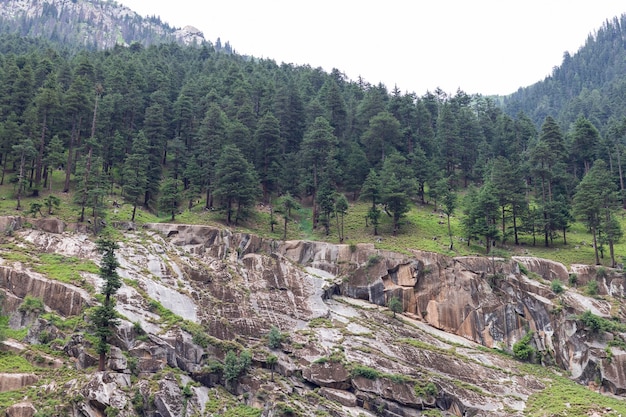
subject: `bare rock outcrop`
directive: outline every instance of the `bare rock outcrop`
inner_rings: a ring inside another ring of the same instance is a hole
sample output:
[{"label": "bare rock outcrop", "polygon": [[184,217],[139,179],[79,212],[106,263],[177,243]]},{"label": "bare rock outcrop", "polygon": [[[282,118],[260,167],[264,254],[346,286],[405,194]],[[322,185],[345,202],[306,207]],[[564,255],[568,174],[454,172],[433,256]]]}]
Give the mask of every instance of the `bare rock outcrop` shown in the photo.
[{"label": "bare rock outcrop", "polygon": [[32,385],[40,379],[35,374],[27,373],[2,373],[0,376],[0,392],[4,392],[16,390],[26,386]]},{"label": "bare rock outcrop", "polygon": [[46,306],[64,316],[71,316],[79,314],[91,298],[86,291],[68,284],[48,279],[39,274],[33,272],[22,270],[17,270],[13,268],[4,266],[0,266],[0,287],[6,291],[11,295],[16,297],[21,300],[27,295],[39,298],[43,301]]},{"label": "bare rock outcrop", "polygon": [[6,417],[33,417],[37,411],[33,404],[29,402],[21,402],[8,407],[5,412]]}]

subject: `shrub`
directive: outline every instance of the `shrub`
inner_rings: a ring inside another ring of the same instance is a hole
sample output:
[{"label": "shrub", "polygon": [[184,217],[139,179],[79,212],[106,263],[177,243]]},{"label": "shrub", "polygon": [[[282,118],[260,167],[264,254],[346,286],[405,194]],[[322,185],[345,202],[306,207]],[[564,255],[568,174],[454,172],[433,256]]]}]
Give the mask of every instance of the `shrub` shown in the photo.
[{"label": "shrub", "polygon": [[367,379],[374,380],[381,377],[382,375],[378,370],[361,365],[356,365],[352,370],[352,376],[355,377],[361,376]]},{"label": "shrub", "polygon": [[551,288],[554,293],[557,294],[561,294],[564,290],[562,285],[560,281],[558,280],[553,280],[551,284]]},{"label": "shrub", "polygon": [[589,281],[587,284],[586,290],[586,294],[590,296],[594,296],[598,295],[599,290],[599,286],[597,282],[598,281]]},{"label": "shrub", "polygon": [[597,278],[602,279],[604,279],[608,277],[608,272],[606,268],[602,267],[601,267],[596,270],[596,274]]},{"label": "shrub", "polygon": [[272,349],[274,349],[279,348],[283,340],[282,335],[280,331],[276,326],[272,326],[268,334],[268,346]]},{"label": "shrub", "polygon": [[21,312],[31,312],[40,313],[44,312],[45,306],[44,302],[39,298],[34,297],[29,295],[26,295],[22,303],[18,309]]},{"label": "shrub", "polygon": [[426,385],[425,390],[425,392],[430,395],[432,396],[436,396],[438,394],[438,390],[436,385],[432,382],[430,382]]},{"label": "shrub", "polygon": [[569,274],[569,284],[572,286],[576,286],[578,279],[577,274],[573,273]]},{"label": "shrub", "polygon": [[367,266],[369,268],[374,266],[378,264],[382,258],[380,255],[373,255],[368,258],[366,267]]},{"label": "shrub", "polygon": [[521,339],[513,345],[513,353],[515,358],[519,360],[526,361],[530,361],[535,353],[535,349],[531,345],[532,336],[533,332],[529,332]]},{"label": "shrub", "polygon": [[529,275],[529,271],[528,270],[524,264],[518,263],[519,269],[521,274],[528,276]]},{"label": "shrub", "polygon": [[397,313],[401,313],[403,310],[403,305],[399,298],[397,297],[393,297],[389,300],[388,304],[388,308],[393,312],[393,317],[395,318]]},{"label": "shrub", "polygon": [[601,318],[595,315],[588,310],[578,317],[588,329],[589,328],[592,332],[598,332],[602,327]]}]

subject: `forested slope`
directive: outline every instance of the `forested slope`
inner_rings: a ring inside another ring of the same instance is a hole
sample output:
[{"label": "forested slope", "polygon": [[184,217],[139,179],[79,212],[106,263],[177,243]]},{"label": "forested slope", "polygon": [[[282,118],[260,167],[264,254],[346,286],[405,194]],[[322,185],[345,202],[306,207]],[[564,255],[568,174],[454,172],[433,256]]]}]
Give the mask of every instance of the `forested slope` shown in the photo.
[{"label": "forested slope", "polygon": [[[601,256],[607,248],[614,266],[619,260],[612,247],[623,234],[616,218],[624,190],[622,163],[624,122],[614,118],[610,129],[581,114],[566,128],[559,122],[560,110],[549,111],[537,125],[537,110],[509,116],[491,98],[436,90],[420,96],[362,80],[350,80],[340,71],[287,64],[217,51],[209,42],[191,48],[172,43],[144,47],[140,43],[99,51],[64,52],[52,43],[5,34],[0,40],[0,147],[2,151],[2,181],[14,181],[16,207],[21,208],[21,198],[59,191],[72,193],[80,221],[100,225],[106,194],[118,185],[135,213],[137,208],[170,213],[173,221],[182,210],[200,207],[223,210],[225,224],[239,224],[259,202],[289,213],[290,198],[312,209],[312,227],[328,233],[349,208],[344,197],[372,204],[366,218],[375,233],[383,215],[392,220],[391,234],[399,234],[413,204],[431,202],[446,215],[459,217],[466,240],[481,243],[487,252],[498,243],[526,241],[547,246],[567,242],[567,232],[574,221],[584,221]],[[61,190],[50,189],[50,173],[62,169],[65,180]],[[607,38],[608,23],[581,52]],[[610,67],[594,57],[595,73],[610,73]],[[589,173],[593,174],[585,192],[577,185]],[[590,200],[598,204],[588,207],[579,202]],[[554,74],[569,73],[569,64]]]},{"label": "forested slope", "polygon": [[603,132],[607,132],[610,125],[622,119],[626,105],[624,100],[626,84],[625,78],[626,70],[626,15],[609,19],[598,29],[589,35],[583,46],[573,56],[565,51],[562,64],[552,70],[552,74],[542,81],[525,88],[521,88],[515,93],[504,98],[504,107],[506,112],[513,115],[521,111],[529,115],[534,122],[539,124],[548,116],[554,117],[561,126],[569,127],[580,114],[587,118]]}]

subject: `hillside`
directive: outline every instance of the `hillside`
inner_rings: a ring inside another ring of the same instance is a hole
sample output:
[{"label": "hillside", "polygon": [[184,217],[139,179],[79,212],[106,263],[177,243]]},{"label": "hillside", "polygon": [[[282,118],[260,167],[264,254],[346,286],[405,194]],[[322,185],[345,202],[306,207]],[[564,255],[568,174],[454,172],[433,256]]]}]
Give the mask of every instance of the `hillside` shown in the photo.
[{"label": "hillside", "polygon": [[[616,300],[623,297],[623,277],[612,271],[602,274],[595,268],[576,266],[577,288],[567,283],[569,270],[558,264],[533,258],[508,260],[479,257],[450,258],[419,250],[407,255],[374,249],[372,245],[339,245],[302,241],[274,241],[211,227],[176,224],[147,224],[140,230],[128,230],[118,235],[119,249],[116,253],[123,284],[116,297],[119,322],[111,336],[105,371],[99,372],[91,316],[100,299],[96,297],[102,282],[94,265],[101,262],[93,241],[76,225],[55,220],[2,217],[1,229],[14,231],[3,238],[0,286],[4,294],[3,311],[10,316],[10,338],[4,343],[1,405],[8,415],[67,415],[170,416],[195,415],[230,416],[412,416],[427,415],[536,416],[566,412],[571,416],[616,415],[626,412],[623,402],[610,397],[624,392],[626,384],[621,371],[625,357],[622,325],[613,321],[625,315]],[[405,312],[396,316],[383,307],[396,296]],[[588,282],[594,282],[599,296],[587,296]],[[560,291],[550,281],[561,280]]]},{"label": "hillside", "polygon": [[203,41],[200,33],[185,39],[157,18],[142,18],[112,1],[0,1],[0,339],[0,413],[11,417],[350,416],[626,416],[626,317],[624,288],[626,183],[622,167],[626,128],[615,89],[623,75],[620,19],[608,23],[546,80],[505,100],[502,108],[494,98],[435,90],[420,97],[332,71],[243,56]]},{"label": "hillside", "polygon": [[569,127],[581,114],[592,121],[594,125],[607,135],[612,124],[620,122],[623,118],[625,104],[623,98],[626,73],[625,61],[626,47],[624,31],[626,27],[626,15],[607,19],[602,26],[589,35],[582,47],[574,54],[565,53],[561,65],[554,68],[552,74],[545,79],[525,88],[521,88],[513,94],[504,98],[503,107],[508,114],[515,115],[521,111],[527,114],[538,125],[548,116],[552,116],[565,128]]}]

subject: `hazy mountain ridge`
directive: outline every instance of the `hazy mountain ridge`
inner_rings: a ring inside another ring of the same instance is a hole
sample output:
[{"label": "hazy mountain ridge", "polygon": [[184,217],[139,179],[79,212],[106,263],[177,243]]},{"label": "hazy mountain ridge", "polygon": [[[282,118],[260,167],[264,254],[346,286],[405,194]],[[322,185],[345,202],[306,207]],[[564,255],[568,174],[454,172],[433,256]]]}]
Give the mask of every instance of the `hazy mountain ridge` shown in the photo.
[{"label": "hazy mountain ridge", "polygon": [[106,49],[119,45],[127,45],[137,42],[146,46],[151,44],[173,42],[189,45],[205,42],[202,32],[193,27],[173,28],[156,17],[144,18],[125,6],[110,1],[62,0],[29,1],[25,0],[0,0],[0,26],[5,33],[16,33],[24,36],[39,37],[68,45],[73,48]]},{"label": "hazy mountain ridge", "polygon": [[607,19],[601,27],[588,36],[583,46],[573,54],[565,51],[561,65],[554,67],[551,75],[504,98],[503,109],[512,116],[524,111],[539,126],[548,115],[554,117],[562,127],[567,128],[581,114],[590,120],[602,131],[613,120],[620,120],[626,108],[624,97],[626,81],[626,13],[620,16]]}]

